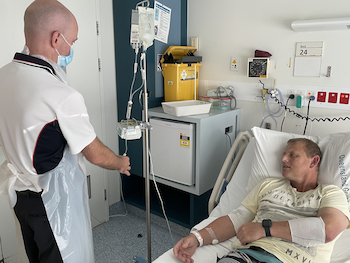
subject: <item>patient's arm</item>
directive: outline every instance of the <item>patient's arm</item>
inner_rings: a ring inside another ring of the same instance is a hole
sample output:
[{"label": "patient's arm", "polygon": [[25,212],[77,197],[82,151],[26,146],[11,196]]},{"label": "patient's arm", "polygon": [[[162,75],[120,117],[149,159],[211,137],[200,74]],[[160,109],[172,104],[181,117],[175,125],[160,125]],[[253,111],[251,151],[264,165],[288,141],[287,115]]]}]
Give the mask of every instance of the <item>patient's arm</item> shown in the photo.
[{"label": "patient's arm", "polygon": [[[333,241],[338,235],[348,227],[349,223],[349,219],[339,210],[335,208],[330,207],[326,207],[320,209],[317,216],[322,218],[324,225],[325,236],[322,242],[316,240],[316,235],[323,231],[318,224],[313,224],[312,222],[306,226],[304,231],[297,233],[302,238],[299,240],[305,240],[303,243],[299,242],[292,238],[290,225],[288,221],[278,222],[273,222],[270,230],[272,236],[286,240],[295,242],[305,246],[312,246],[321,243],[325,243]],[[266,236],[265,231],[261,223],[255,223],[251,222],[242,225],[237,232],[237,237],[243,245],[255,241]],[[309,239],[315,241],[308,241],[308,244],[304,243]],[[313,238],[312,234],[315,234],[315,239]],[[300,219],[304,222],[306,220]]]},{"label": "patient's arm", "polygon": [[[244,223],[238,230],[237,233],[237,237],[243,245],[257,240],[261,238],[266,237],[265,229],[262,227],[262,223],[254,222]],[[287,220],[282,222],[273,222],[272,226],[270,229],[271,236],[279,238],[286,240],[292,241],[289,225]]]},{"label": "patient's arm", "polygon": [[173,248],[174,256],[181,260],[182,262],[191,263],[195,261],[191,258],[197,248],[199,244],[196,238],[193,234],[191,234],[181,239]]},{"label": "patient's arm", "polygon": [[[192,256],[199,245],[198,241],[194,234],[191,234],[186,237],[182,238],[173,248],[174,255],[183,262],[189,263],[193,262]],[[236,232],[230,218],[227,216],[222,216],[211,223],[205,228],[211,228],[215,234],[216,238],[221,242],[226,240],[236,235]],[[212,238],[207,230],[203,229],[198,232],[203,237],[203,245],[211,244],[213,238]]]},{"label": "patient's arm", "polygon": [[[211,244],[214,238],[221,242],[233,237],[236,235],[236,229],[246,222],[250,222],[254,218],[255,214],[250,211],[242,205],[234,210],[226,216],[219,217],[203,229],[199,231],[198,230],[199,234],[203,240],[203,245]],[[200,245],[195,235],[191,234],[186,237],[180,240],[175,246],[173,250],[174,251],[174,255],[182,261],[190,263],[193,262],[192,257],[197,247]],[[215,235],[215,237],[212,236]]]},{"label": "patient's arm", "polygon": [[[204,228],[211,228],[215,234],[216,237],[219,242],[222,242],[226,240],[235,236],[236,232],[233,224],[229,216],[222,216],[211,223],[206,227]],[[203,238],[203,245],[210,244],[211,244],[213,239],[210,235],[208,231],[205,229],[203,229],[199,231],[199,232]]]},{"label": "patient's arm", "polygon": [[349,219],[339,210],[335,208],[331,207],[324,207],[324,208],[319,209],[318,216],[322,218],[325,224],[326,240],[326,242],[330,242],[333,240],[343,231],[349,226]]},{"label": "patient's arm", "polygon": [[[231,220],[229,216],[222,216],[211,223],[205,228],[211,228],[220,242],[224,241],[236,235],[237,234],[237,237],[243,245],[257,240],[266,236],[265,230],[262,226],[262,223],[254,222],[245,223],[238,229],[237,233]],[[325,242],[331,242],[339,234],[349,226],[349,219],[339,210],[335,208],[327,207],[319,209],[318,217],[321,217],[324,222],[326,235]],[[191,263],[193,262],[192,256],[199,245],[198,241],[194,234],[191,234],[180,240],[175,246],[173,250],[175,256],[184,262]],[[288,221],[282,221],[280,222],[273,222],[270,230],[272,237],[280,238],[285,240],[292,241],[291,231]],[[211,244],[213,238],[210,235],[206,229],[199,230],[199,234],[203,237],[203,245]],[[318,229],[309,229],[311,233],[320,230]]]}]

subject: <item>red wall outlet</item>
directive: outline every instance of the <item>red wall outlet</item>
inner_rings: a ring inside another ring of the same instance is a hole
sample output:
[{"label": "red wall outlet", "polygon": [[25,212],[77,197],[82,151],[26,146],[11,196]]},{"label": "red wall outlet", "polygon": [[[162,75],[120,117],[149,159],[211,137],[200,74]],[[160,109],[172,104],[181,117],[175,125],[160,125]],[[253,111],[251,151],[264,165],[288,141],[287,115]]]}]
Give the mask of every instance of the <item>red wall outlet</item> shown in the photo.
[{"label": "red wall outlet", "polygon": [[326,92],[318,92],[317,95],[317,102],[326,102]]},{"label": "red wall outlet", "polygon": [[328,99],[328,103],[337,103],[337,99],[338,93],[332,92],[330,92],[329,95]]},{"label": "red wall outlet", "polygon": [[340,99],[339,103],[342,104],[349,104],[349,93],[341,93],[340,95]]}]

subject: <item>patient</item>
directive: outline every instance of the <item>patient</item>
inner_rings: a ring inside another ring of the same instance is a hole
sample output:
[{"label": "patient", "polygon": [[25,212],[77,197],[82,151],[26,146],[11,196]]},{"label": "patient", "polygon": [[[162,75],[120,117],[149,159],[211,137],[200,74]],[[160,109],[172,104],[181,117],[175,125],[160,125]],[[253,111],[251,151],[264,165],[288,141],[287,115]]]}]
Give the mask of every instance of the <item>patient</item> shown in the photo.
[{"label": "patient", "polygon": [[344,194],[337,186],[329,185],[318,185],[317,176],[322,154],[317,144],[307,139],[298,138],[289,140],[282,157],[283,170],[282,174],[284,178],[270,178],[265,180],[253,189],[243,201],[240,207],[229,214],[217,219],[201,230],[193,230],[188,236],[181,239],[173,248],[174,255],[183,262],[194,262],[192,257],[198,247],[224,241],[237,235],[237,239],[232,245],[233,251],[223,258],[217,261],[221,263],[236,262],[256,262],[277,263],[281,262],[320,263],[329,262],[335,241],[339,236],[349,225],[350,215],[346,198]]}]

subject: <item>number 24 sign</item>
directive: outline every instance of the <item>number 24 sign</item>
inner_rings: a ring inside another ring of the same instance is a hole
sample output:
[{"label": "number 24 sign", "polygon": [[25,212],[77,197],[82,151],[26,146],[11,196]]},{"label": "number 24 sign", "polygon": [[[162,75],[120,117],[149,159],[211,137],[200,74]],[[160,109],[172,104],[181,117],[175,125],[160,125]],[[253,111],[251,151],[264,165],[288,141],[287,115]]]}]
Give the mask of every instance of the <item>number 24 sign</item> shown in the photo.
[{"label": "number 24 sign", "polygon": [[323,51],[323,42],[321,41],[319,42],[298,42],[296,46],[296,52],[295,56],[298,57],[322,57]]}]

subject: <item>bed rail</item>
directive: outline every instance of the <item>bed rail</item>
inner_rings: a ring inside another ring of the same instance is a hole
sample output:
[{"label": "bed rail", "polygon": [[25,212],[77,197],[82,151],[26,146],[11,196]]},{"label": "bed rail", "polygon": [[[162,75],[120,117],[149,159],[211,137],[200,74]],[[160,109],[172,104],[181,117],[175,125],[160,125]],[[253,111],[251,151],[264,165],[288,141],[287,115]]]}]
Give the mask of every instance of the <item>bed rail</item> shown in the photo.
[{"label": "bed rail", "polygon": [[[219,202],[220,197],[225,191],[227,185],[230,181],[248,144],[250,139],[253,136],[247,131],[243,131],[238,134],[229,152],[221,169],[213,189],[209,201],[208,205],[208,209],[209,215],[211,212]],[[234,160],[231,166],[230,164],[234,158]]]}]

